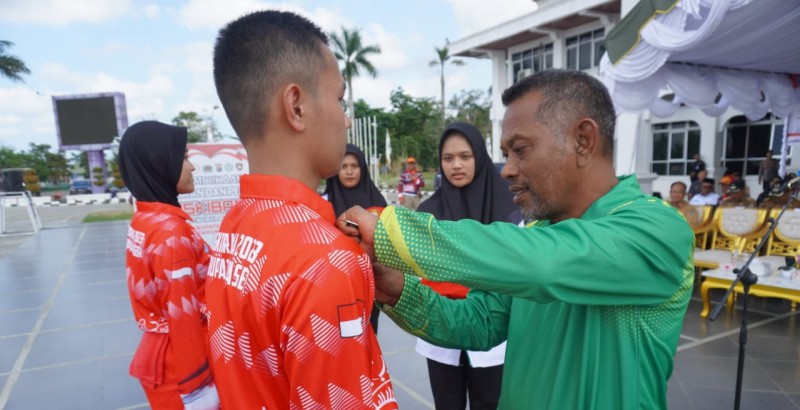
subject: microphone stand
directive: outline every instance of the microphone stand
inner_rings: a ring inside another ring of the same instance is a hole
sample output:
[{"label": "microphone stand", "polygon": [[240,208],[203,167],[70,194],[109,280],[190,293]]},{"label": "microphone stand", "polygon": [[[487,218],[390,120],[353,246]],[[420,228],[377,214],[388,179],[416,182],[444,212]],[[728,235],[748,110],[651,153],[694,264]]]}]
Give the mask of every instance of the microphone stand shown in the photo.
[{"label": "microphone stand", "polygon": [[735,410],[739,410],[740,406],[743,375],[745,354],[745,346],[747,342],[747,324],[748,302],[750,287],[758,282],[758,276],[752,273],[749,268],[750,264],[762,248],[776,227],[778,222],[788,207],[795,199],[794,195],[795,187],[790,184],[788,188],[791,192],[789,200],[785,204],[776,218],[768,218],[767,221],[770,226],[758,245],[741,268],[735,268],[733,272],[737,275],[730,287],[725,294],[716,305],[708,317],[709,321],[714,321],[720,313],[721,309],[732,293],[735,289],[738,283],[741,282],[743,287],[742,318],[739,339],[739,348],[734,408]]}]

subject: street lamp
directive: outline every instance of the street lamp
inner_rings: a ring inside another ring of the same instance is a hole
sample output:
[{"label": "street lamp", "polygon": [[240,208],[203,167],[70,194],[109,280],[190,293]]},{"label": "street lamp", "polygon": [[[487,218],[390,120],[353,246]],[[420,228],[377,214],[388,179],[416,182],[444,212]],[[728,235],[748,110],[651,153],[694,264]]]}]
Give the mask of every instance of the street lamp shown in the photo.
[{"label": "street lamp", "polygon": [[218,105],[214,105],[208,116],[207,121],[206,129],[207,133],[206,138],[206,142],[212,142],[213,140],[213,128],[212,130],[213,117],[214,111],[220,107]]},{"label": "street lamp", "polygon": [[115,155],[118,155],[121,142],[121,137],[117,136],[115,136],[112,141],[110,145],[111,152]]}]

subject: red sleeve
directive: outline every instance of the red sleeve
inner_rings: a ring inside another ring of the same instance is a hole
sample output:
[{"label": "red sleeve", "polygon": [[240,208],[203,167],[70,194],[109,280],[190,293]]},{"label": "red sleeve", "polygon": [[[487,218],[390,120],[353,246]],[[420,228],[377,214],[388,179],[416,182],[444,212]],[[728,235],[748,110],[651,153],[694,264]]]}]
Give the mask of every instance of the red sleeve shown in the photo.
[{"label": "red sleeve", "polygon": [[369,323],[369,315],[373,306],[372,269],[367,256],[350,250],[334,250],[325,258],[315,260],[300,269],[298,276],[286,293],[282,309],[282,346],[286,346],[285,357],[285,370],[292,402],[303,403],[306,408],[318,404],[325,408],[365,409],[370,408],[396,408],[396,403],[384,403],[387,397],[394,397],[391,385],[376,338]]},{"label": "red sleeve", "polygon": [[161,295],[162,301],[167,307],[166,312],[169,328],[169,334],[174,360],[174,369],[178,382],[178,389],[181,394],[187,394],[211,382],[211,374],[207,357],[207,331],[201,312],[205,311],[204,282],[208,259],[204,244],[198,235],[193,235],[192,228],[187,225],[153,238],[154,249],[150,261],[153,272],[162,273],[169,283],[166,293]]},{"label": "red sleeve", "polygon": [[425,279],[421,279],[421,283],[429,287],[439,294],[446,297],[450,299],[462,299],[466,298],[469,288],[457,284],[446,282],[433,282],[429,280]]}]

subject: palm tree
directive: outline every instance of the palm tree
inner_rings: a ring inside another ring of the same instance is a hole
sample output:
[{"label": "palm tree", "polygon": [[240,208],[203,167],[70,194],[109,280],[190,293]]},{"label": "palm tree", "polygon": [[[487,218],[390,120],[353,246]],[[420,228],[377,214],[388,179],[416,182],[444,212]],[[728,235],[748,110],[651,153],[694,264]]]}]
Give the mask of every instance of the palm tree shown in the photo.
[{"label": "palm tree", "polygon": [[351,119],[355,116],[354,108],[352,80],[360,75],[362,69],[374,78],[378,75],[374,65],[369,61],[368,56],[381,53],[380,47],[376,45],[363,46],[360,31],[357,29],[349,30],[343,27],[341,35],[332,32],[330,36],[333,43],[334,54],[338,61],[343,62],[342,73],[343,77],[347,85],[348,93],[348,108]]},{"label": "palm tree", "polygon": [[452,57],[449,53],[449,40],[446,40],[446,44],[441,48],[434,47],[437,55],[437,59],[430,61],[428,66],[432,67],[439,66],[440,70],[441,98],[441,108],[442,124],[444,124],[446,120],[445,101],[445,77],[444,72],[445,66],[448,62],[452,65],[461,66],[465,64],[462,60],[456,59],[452,59]]},{"label": "palm tree", "polygon": [[30,71],[23,61],[12,55],[6,54],[6,49],[13,46],[12,42],[4,40],[0,40],[0,74],[8,78],[13,81],[19,81],[24,82],[20,74],[29,74]]}]

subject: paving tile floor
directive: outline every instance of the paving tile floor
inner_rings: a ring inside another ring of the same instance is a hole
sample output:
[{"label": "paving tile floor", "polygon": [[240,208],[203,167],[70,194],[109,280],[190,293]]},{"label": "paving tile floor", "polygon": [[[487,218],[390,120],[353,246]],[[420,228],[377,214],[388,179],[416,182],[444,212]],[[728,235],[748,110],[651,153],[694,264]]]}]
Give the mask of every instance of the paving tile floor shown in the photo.
[{"label": "paving tile floor", "polygon": [[[0,287],[4,291],[0,301],[0,409],[16,410],[59,409],[142,409],[149,407],[138,383],[127,374],[127,368],[140,336],[133,321],[124,280],[124,242],[127,222],[63,225],[22,239],[16,247],[0,254]],[[729,409],[733,407],[741,310],[724,311],[714,323],[700,318],[701,302],[697,295],[688,309],[668,393],[669,407],[675,409]],[[753,298],[744,375],[742,409],[800,409],[800,314],[791,311],[788,301]],[[379,327],[379,339],[394,382],[397,397],[402,409],[433,409],[424,359],[414,352],[415,339],[398,328],[383,315]],[[723,291],[713,292],[714,299],[721,297]]]}]

